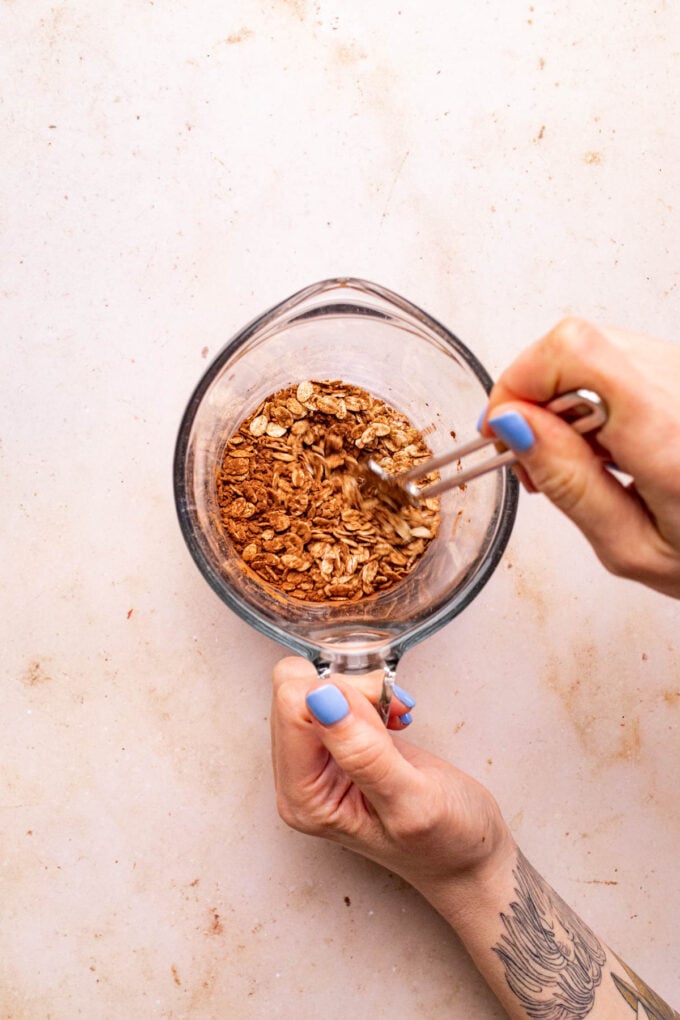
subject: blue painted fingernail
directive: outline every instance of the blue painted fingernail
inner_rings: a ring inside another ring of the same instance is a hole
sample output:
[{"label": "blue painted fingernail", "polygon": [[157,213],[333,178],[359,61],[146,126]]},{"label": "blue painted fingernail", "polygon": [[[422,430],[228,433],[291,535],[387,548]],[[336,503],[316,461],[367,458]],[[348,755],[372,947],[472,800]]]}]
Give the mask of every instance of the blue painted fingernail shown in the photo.
[{"label": "blue painted fingernail", "polygon": [[336,723],[345,717],[349,711],[349,704],[340,689],[332,684],[328,684],[311,691],[306,698],[307,706],[317,720],[326,726]]},{"label": "blue painted fingernail", "polygon": [[399,717],[402,724],[406,726],[412,723],[413,719],[411,713],[405,713]]},{"label": "blue painted fingernail", "polygon": [[534,444],[535,436],[529,425],[519,412],[512,410],[488,420],[490,426],[501,441],[512,450],[517,453],[527,452]]},{"label": "blue painted fingernail", "polygon": [[477,432],[481,431],[484,421],[485,416],[487,412],[487,406],[482,411],[478,419],[476,426]]},{"label": "blue painted fingernail", "polygon": [[408,709],[414,708],[416,704],[416,700],[407,692],[398,685],[396,683],[393,688],[393,692]]}]

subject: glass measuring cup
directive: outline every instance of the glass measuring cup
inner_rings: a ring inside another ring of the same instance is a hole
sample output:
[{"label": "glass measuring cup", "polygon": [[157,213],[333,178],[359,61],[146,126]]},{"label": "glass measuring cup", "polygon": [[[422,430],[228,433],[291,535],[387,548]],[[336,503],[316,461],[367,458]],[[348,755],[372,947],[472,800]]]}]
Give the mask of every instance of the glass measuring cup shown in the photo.
[{"label": "glass measuring cup", "polygon": [[471,432],[491,386],[491,379],[476,357],[448,330],[410,302],[381,287],[359,279],[343,278],[324,281],[305,288],[255,319],[226,344],[209,367],[191,397],[180,426],[174,461],[174,494],[181,528],[190,552],[206,580],[230,608],[258,630],[313,662],[322,677],[332,672],[356,674],[382,668],[385,680],[381,710],[385,718],[397,663],[407,649],[445,625],[477,595],[496,568],[511,533],[517,509],[518,485],[514,475],[505,468],[441,496],[441,528],[417,566],[392,589],[355,602],[308,603],[297,600],[247,575],[220,522],[214,473],[227,439],[264,398],[278,390],[307,379],[338,379],[364,388],[405,414],[425,436],[434,455],[446,451],[455,436]]}]

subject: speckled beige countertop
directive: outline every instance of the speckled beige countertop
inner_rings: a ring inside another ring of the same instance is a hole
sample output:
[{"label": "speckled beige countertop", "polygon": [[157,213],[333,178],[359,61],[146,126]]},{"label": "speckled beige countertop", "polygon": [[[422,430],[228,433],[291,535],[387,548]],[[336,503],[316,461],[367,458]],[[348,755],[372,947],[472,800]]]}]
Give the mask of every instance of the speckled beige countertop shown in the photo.
[{"label": "speckled beige countertop", "polygon": [[[359,275],[403,294],[449,325],[494,373],[568,311],[668,337],[677,336],[680,302],[678,259],[680,11],[668,2],[434,2],[142,0],[6,0],[0,10],[3,45],[1,258],[2,728],[0,759],[0,1014],[3,1020],[170,1018],[496,1018],[502,1014],[442,921],[404,883],[346,852],[291,832],[277,819],[269,770],[269,675],[280,650],[232,615],[204,583],[183,545],[172,502],[171,457],[183,405],[210,358],[250,318],[304,285],[333,275]],[[413,736],[491,786],[526,853],[611,945],[666,997],[680,1004],[680,817],[677,780],[680,691],[678,604],[605,575],[573,528],[538,498],[523,498],[510,548],[488,588],[449,627],[406,655],[399,679],[419,700]]]}]

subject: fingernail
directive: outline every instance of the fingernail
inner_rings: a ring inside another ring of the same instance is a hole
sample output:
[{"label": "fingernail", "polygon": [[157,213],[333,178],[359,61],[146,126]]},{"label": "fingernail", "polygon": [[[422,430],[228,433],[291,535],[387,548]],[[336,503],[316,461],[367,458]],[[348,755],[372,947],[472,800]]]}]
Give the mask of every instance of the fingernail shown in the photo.
[{"label": "fingernail", "polygon": [[408,709],[413,709],[416,705],[416,701],[409,693],[402,689],[399,685],[395,684],[393,688],[393,692]]},{"label": "fingernail", "polygon": [[476,426],[477,432],[481,431],[486,413],[487,413],[488,405],[482,411],[478,419]]},{"label": "fingernail", "polygon": [[488,420],[488,423],[498,437],[506,445],[516,453],[526,452],[534,445],[535,437],[533,432],[529,425],[519,412],[512,410]]},{"label": "fingernail", "polygon": [[399,717],[401,722],[404,726],[411,724],[413,720],[411,713],[405,713]]},{"label": "fingernail", "polygon": [[340,689],[332,684],[328,684],[311,691],[306,698],[307,706],[317,720],[325,725],[331,725],[343,719],[349,713],[349,704]]}]

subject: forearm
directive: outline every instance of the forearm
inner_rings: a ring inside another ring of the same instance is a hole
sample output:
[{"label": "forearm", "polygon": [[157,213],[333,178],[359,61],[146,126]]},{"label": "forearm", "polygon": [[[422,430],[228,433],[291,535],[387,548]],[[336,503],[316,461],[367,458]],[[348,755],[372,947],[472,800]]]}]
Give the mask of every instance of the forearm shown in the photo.
[{"label": "forearm", "polygon": [[[317,687],[308,694],[310,665],[296,668],[296,660],[285,660],[276,670],[272,727],[279,810],[286,821],[298,829],[332,839],[396,872],[422,893],[458,933],[483,976],[513,1020],[680,1020],[680,1016],[666,1005],[616,958],[547,884],[519,852],[493,797],[472,778],[409,742],[389,736],[368,698],[344,681]],[[307,716],[299,708],[305,697]]]},{"label": "forearm", "polygon": [[479,970],[513,1020],[634,1020],[635,1016],[653,1020],[680,1020],[680,1015],[660,999],[608,949],[533,868],[519,850],[505,856],[498,866],[490,865],[482,876],[462,880],[444,889],[423,889],[428,899],[455,929]]}]

